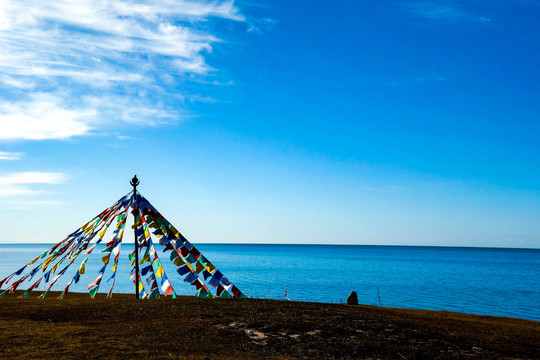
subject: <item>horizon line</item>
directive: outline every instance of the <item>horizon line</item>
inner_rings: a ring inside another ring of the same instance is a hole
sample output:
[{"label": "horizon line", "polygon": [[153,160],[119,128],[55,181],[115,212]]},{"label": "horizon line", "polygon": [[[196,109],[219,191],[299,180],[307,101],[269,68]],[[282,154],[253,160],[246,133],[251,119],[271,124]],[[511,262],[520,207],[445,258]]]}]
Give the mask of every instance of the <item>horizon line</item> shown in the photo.
[{"label": "horizon line", "polygon": [[[199,244],[208,245],[292,245],[315,246],[369,246],[392,247],[425,247],[448,248],[465,248],[488,249],[505,249],[528,250],[540,250],[540,247],[535,248],[525,247],[513,247],[491,246],[475,246],[453,245],[426,245],[404,244],[361,244],[339,243],[246,243],[238,243],[228,242],[224,243],[210,242],[200,242],[196,243],[192,242],[194,244],[201,245]],[[39,245],[43,244],[47,245],[51,244],[53,245],[58,243],[56,242],[37,242],[33,243],[15,242],[0,242],[0,245]],[[125,243],[133,244],[133,241],[122,241]]]}]

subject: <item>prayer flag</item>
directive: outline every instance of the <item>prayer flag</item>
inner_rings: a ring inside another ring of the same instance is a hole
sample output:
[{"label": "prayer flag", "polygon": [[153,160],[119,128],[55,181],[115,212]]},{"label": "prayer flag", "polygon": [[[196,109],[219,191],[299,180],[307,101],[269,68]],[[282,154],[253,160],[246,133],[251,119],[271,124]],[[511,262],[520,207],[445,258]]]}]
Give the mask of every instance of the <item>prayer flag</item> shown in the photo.
[{"label": "prayer flag", "polygon": [[177,269],[178,274],[182,276],[188,273],[189,271],[188,267],[185,265]]},{"label": "prayer flag", "polygon": [[43,266],[43,271],[45,271],[48,266],[53,259],[57,257],[54,255],[53,255],[51,256],[44,261]]},{"label": "prayer flag", "polygon": [[196,262],[197,260],[193,254],[189,253],[186,257],[185,255],[185,260],[190,263],[192,264]]},{"label": "prayer flag", "polygon": [[159,259],[157,259],[152,262],[152,266],[155,271],[157,271],[161,266]]},{"label": "prayer flag", "polygon": [[49,280],[50,275],[51,271],[50,269],[46,274],[45,272],[44,279],[45,277],[45,282],[48,282]]},{"label": "prayer flag", "polygon": [[232,292],[234,297],[237,298],[239,297],[241,293],[239,289],[235,286],[233,284],[232,288]]},{"label": "prayer flag", "polygon": [[198,298],[204,298],[208,297],[208,291],[203,288],[203,289],[198,290],[195,296]]},{"label": "prayer flag", "polygon": [[209,262],[208,261],[202,254],[198,259],[198,260],[201,264],[205,265]]},{"label": "prayer flag", "polygon": [[216,290],[216,295],[219,296],[220,296],[221,293],[225,290],[223,286],[221,284],[219,285],[218,286]]},{"label": "prayer flag", "polygon": [[197,258],[201,255],[199,251],[197,249],[193,247],[190,252],[195,258]]},{"label": "prayer flag", "polygon": [[141,269],[141,272],[142,276],[146,276],[146,275],[151,268],[152,270],[152,266],[150,265],[146,266],[146,267]]},{"label": "prayer flag", "polygon": [[208,282],[208,284],[214,287],[217,287],[219,284],[219,280],[213,277],[211,277]]},{"label": "prayer flag", "polygon": [[27,265],[24,266],[15,272],[16,277],[17,276],[19,275],[23,272]]},{"label": "prayer flag", "polygon": [[180,250],[182,256],[185,257],[189,254],[189,250],[185,245],[181,247]]},{"label": "prayer flag", "polygon": [[223,291],[220,296],[220,298],[227,299],[229,299],[233,297],[228,293],[230,292],[224,291]]},{"label": "prayer flag", "polygon": [[173,261],[178,257],[180,256],[178,255],[177,251],[172,251],[170,256],[170,260]]},{"label": "prayer flag", "polygon": [[173,262],[177,267],[181,266],[185,264],[184,259],[183,261],[182,257],[179,256],[175,258]]},{"label": "prayer flag", "polygon": [[160,266],[156,272],[156,275],[161,278],[163,276],[164,272],[163,268]]},{"label": "prayer flag", "polygon": [[40,257],[41,256],[37,256],[36,258],[31,261],[31,262],[27,264],[28,266],[34,264]]},{"label": "prayer flag", "polygon": [[99,285],[100,282],[103,276],[103,274],[100,274],[93,282],[88,285],[88,290],[89,290],[93,287],[97,285]]},{"label": "prayer flag", "polygon": [[194,286],[195,286],[197,290],[202,289],[200,288],[205,288],[204,284],[201,280],[200,278],[196,278],[198,279],[196,280],[192,283],[190,284]]},{"label": "prayer flag", "polygon": [[207,278],[212,276],[211,273],[206,270],[205,269],[202,273],[204,277],[205,280],[209,279]]},{"label": "prayer flag", "polygon": [[165,293],[166,290],[167,292],[167,289],[171,286],[169,280],[167,279],[163,279],[166,281],[162,282],[161,289],[161,291]]},{"label": "prayer flag", "polygon": [[154,299],[159,297],[160,296],[159,289],[155,288],[157,289],[154,289],[151,293],[148,298],[150,299]]},{"label": "prayer flag", "polygon": [[164,291],[164,296],[166,296],[171,293],[172,293],[173,298],[176,298],[176,294],[175,294],[173,289],[170,285],[166,291]]},{"label": "prayer flag", "polygon": [[195,274],[191,272],[184,278],[184,282],[190,283],[194,282],[197,278],[197,274],[196,276]]},{"label": "prayer flag", "polygon": [[219,281],[220,280],[223,278],[223,274],[218,270],[216,270],[213,274],[213,278],[214,278]]},{"label": "prayer flag", "polygon": [[214,265],[209,262],[208,261],[205,267],[205,268],[209,273],[213,273],[215,270],[216,269]]},{"label": "prayer flag", "polygon": [[204,265],[203,265],[199,262],[197,260],[195,268],[195,272],[198,274],[203,270],[205,269]]},{"label": "prayer flag", "polygon": [[146,262],[149,262],[150,261],[150,257],[151,256],[147,255],[139,262],[139,265],[141,265]]},{"label": "prayer flag", "polygon": [[88,259],[88,258],[89,257],[85,258],[81,264],[79,269],[78,272],[81,276],[82,275],[85,273],[85,265]]}]

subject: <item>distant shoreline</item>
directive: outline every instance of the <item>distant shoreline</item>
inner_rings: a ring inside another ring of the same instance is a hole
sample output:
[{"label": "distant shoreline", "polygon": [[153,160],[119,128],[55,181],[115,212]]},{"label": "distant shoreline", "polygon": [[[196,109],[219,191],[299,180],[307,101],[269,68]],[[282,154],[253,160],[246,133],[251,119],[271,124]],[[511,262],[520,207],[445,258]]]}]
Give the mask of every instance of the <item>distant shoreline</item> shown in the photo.
[{"label": "distant shoreline", "polygon": [[[200,242],[193,242],[194,244],[201,245],[227,245],[236,246],[240,245],[244,246],[337,246],[347,246],[370,247],[385,247],[416,248],[459,249],[466,249],[499,250],[525,250],[540,251],[540,248],[499,247],[490,247],[468,246],[454,246],[432,245],[390,245],[368,244],[313,244],[291,243],[222,243]],[[0,242],[0,245],[48,245],[52,246],[57,243],[12,243]],[[133,244],[133,241],[125,240],[124,243],[129,244],[127,243]]]}]

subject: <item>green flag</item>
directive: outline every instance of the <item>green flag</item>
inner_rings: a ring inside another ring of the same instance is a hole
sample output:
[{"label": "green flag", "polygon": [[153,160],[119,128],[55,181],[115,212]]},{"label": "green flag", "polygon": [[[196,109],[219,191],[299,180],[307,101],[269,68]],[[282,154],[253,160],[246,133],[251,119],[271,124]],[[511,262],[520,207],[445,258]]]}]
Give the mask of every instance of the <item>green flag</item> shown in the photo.
[{"label": "green flag", "polygon": [[160,296],[159,289],[157,288],[153,290],[149,296],[149,299],[154,299],[159,297]]},{"label": "green flag", "polygon": [[99,286],[97,286],[93,288],[89,291],[89,293],[92,299],[94,298],[99,288]]},{"label": "green flag", "polygon": [[220,296],[220,298],[227,299],[233,298],[232,297],[227,291],[223,291]]},{"label": "green flag", "polygon": [[208,297],[208,291],[206,289],[202,288],[194,295],[199,298],[204,298]]}]

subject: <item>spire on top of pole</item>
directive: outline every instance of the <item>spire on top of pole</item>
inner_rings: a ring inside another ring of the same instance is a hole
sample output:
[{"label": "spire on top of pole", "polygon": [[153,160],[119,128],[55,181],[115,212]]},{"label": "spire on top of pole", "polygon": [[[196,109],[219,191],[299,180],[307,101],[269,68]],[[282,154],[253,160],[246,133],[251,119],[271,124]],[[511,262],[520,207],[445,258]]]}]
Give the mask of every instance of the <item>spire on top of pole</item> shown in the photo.
[{"label": "spire on top of pole", "polygon": [[140,182],[137,177],[137,175],[134,175],[134,176],[130,182],[130,183],[133,187],[134,188],[134,192],[136,191],[136,187],[140,184]]}]

